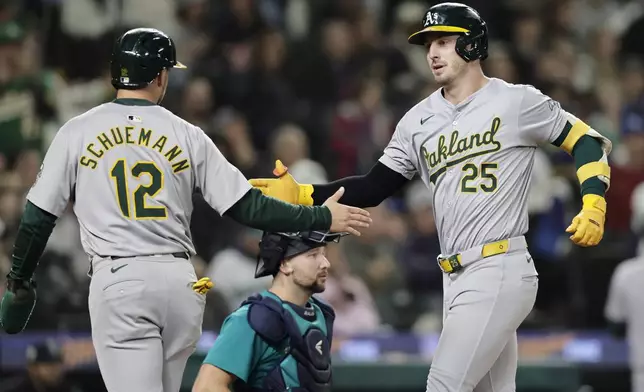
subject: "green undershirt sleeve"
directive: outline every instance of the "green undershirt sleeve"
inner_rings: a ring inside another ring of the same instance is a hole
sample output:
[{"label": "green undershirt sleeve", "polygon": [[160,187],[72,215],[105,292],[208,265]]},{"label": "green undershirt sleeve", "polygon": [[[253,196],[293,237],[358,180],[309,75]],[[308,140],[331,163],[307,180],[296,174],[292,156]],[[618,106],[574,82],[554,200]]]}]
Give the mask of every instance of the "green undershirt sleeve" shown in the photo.
[{"label": "green undershirt sleeve", "polygon": [[257,189],[252,188],[223,215],[230,217],[241,224],[264,231],[293,231],[316,230],[328,230],[332,222],[332,217],[329,209],[325,206],[310,206],[296,205],[283,202],[277,199],[265,196]]},{"label": "green undershirt sleeve", "polygon": [[29,280],[32,276],[45,249],[48,240],[56,223],[57,217],[41,209],[29,201],[27,201],[21,220],[14,244],[12,258],[12,265],[8,276],[10,279],[25,280]]}]

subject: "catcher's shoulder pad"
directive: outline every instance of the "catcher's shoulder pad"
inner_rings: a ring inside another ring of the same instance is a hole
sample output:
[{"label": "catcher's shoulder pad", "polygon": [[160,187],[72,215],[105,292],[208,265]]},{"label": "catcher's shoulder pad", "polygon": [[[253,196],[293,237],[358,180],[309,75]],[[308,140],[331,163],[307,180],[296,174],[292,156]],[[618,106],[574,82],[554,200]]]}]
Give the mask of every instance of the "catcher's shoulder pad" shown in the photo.
[{"label": "catcher's shoulder pad", "polygon": [[278,345],[288,337],[288,333],[285,323],[285,313],[281,303],[272,298],[259,295],[250,296],[242,305],[248,305],[247,320],[252,329],[263,339],[269,344],[274,346]]}]

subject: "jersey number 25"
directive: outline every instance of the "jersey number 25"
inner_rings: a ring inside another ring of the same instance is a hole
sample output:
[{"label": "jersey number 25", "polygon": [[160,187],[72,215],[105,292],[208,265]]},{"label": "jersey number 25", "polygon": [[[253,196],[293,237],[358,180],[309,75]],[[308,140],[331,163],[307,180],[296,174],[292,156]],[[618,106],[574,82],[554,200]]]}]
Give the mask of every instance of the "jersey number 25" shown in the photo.
[{"label": "jersey number 25", "polygon": [[497,189],[498,183],[497,177],[491,172],[499,167],[496,163],[483,163],[479,166],[472,163],[467,163],[462,167],[462,171],[466,173],[461,180],[461,192],[466,193],[475,193],[479,190],[476,185],[473,186],[468,183],[479,178],[487,181],[479,183],[480,189],[484,192],[489,193],[493,192]]},{"label": "jersey number 25", "polygon": [[[153,197],[163,188],[164,180],[163,172],[151,161],[137,161],[132,167],[129,173],[125,159],[120,159],[115,163],[110,172],[111,177],[114,181],[116,188],[116,194],[117,200],[120,210],[124,217],[131,218],[131,200],[133,200],[134,219],[167,219],[167,210],[164,206],[151,207],[146,204],[146,196]],[[139,185],[131,195],[128,186],[128,173],[133,176],[138,179],[145,174],[149,176],[151,180],[147,186]]]}]

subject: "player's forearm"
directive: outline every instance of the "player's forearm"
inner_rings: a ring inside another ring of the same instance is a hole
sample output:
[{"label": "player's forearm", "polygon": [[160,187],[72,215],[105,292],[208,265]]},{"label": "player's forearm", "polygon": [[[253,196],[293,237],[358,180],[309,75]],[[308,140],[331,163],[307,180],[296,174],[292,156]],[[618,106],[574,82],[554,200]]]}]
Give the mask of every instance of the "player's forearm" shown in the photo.
[{"label": "player's forearm", "polygon": [[573,123],[568,121],[559,136],[552,144],[562,149],[571,155],[574,159],[581,188],[581,193],[582,197],[588,195],[596,195],[603,198],[608,187],[610,176],[610,169],[607,163],[606,153],[601,143],[610,143],[606,138],[595,131],[581,120],[577,120]]},{"label": "player's forearm", "polygon": [[312,197],[315,205],[319,205],[323,203],[341,187],[345,187],[345,193],[340,201],[343,204],[362,208],[375,207],[394,194],[408,181],[405,177],[378,161],[371,170],[365,175],[348,177],[325,184],[319,184],[313,185],[313,190]]},{"label": "player's forearm", "polygon": [[225,214],[241,224],[261,230],[272,231],[328,230],[332,222],[332,217],[328,208],[324,206],[309,206],[295,205],[262,195],[260,190],[252,189],[228,210]]},{"label": "player's forearm", "polygon": [[12,264],[10,272],[8,276],[12,279],[29,280],[32,276],[38,264],[38,262],[46,246],[48,240],[53,230],[57,217],[39,208],[32,203],[27,201],[15,240],[12,257]]},{"label": "player's forearm", "polygon": [[[581,168],[588,167],[596,162],[599,163],[603,155],[603,151],[600,142],[596,139],[587,135],[583,135],[575,145],[572,152],[572,153],[578,173]],[[604,197],[606,190],[606,184],[599,179],[596,174],[581,181],[581,195],[592,194],[598,195]]]}]

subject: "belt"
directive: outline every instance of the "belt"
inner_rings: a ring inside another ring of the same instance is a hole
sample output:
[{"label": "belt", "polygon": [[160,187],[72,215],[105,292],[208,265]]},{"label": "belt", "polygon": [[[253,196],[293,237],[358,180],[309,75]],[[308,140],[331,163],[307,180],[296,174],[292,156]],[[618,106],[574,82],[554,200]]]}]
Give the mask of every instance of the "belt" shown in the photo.
[{"label": "belt", "polygon": [[[190,258],[187,252],[177,252],[169,254],[177,258],[185,259],[187,260]],[[136,257],[140,257],[157,256],[155,255],[138,255],[136,256],[110,256],[111,260],[115,260],[123,258]]]},{"label": "belt", "polygon": [[512,249],[525,248],[526,246],[525,238],[521,236],[489,243],[481,246],[474,247],[463,252],[446,257],[439,255],[437,258],[438,264],[443,272],[449,274],[460,271],[466,266],[480,259],[506,253]]}]

